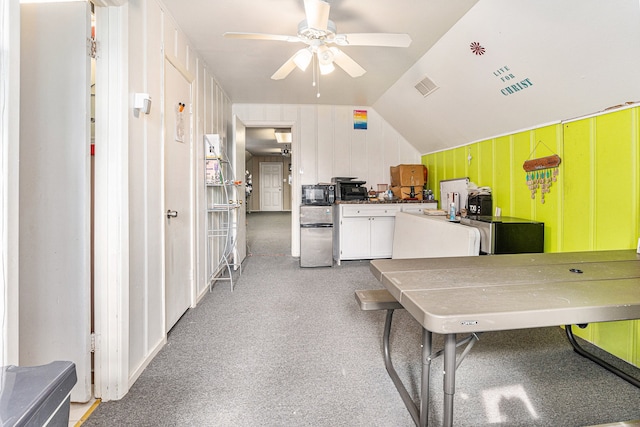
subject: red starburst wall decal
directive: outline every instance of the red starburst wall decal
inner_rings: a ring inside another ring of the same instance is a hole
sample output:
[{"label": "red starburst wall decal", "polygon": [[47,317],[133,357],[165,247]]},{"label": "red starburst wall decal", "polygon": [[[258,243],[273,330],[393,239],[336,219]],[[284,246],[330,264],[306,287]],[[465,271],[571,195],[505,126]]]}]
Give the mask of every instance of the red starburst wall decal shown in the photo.
[{"label": "red starburst wall decal", "polygon": [[478,42],[473,42],[470,44],[470,48],[473,53],[477,55],[483,55],[485,52],[485,48],[481,46]]}]

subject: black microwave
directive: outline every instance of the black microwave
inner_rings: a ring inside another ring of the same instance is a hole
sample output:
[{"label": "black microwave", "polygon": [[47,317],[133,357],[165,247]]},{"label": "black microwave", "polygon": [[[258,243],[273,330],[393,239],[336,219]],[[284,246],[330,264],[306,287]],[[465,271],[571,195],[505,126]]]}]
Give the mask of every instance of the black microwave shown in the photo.
[{"label": "black microwave", "polygon": [[326,184],[319,184],[315,185],[302,185],[302,196],[301,205],[332,205],[335,200],[335,189],[334,185]]}]

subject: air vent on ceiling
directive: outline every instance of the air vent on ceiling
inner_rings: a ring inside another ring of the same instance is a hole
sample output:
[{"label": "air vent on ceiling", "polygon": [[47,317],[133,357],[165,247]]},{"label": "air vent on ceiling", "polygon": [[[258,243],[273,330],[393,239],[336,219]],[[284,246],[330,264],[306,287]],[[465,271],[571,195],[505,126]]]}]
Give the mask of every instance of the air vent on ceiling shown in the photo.
[{"label": "air vent on ceiling", "polygon": [[421,93],[424,98],[433,92],[438,89],[438,86],[428,77],[426,76],[414,86]]}]

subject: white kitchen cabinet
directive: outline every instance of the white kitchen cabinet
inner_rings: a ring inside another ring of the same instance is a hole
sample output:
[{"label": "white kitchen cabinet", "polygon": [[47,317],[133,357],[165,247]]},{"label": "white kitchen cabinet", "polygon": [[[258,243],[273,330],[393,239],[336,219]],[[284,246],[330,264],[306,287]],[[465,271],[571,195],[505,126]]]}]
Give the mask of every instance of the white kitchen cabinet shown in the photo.
[{"label": "white kitchen cabinet", "polygon": [[424,209],[437,209],[438,204],[437,201],[430,201],[432,202],[414,203],[405,203],[400,205],[402,212],[413,213],[424,213]]},{"label": "white kitchen cabinet", "polygon": [[401,210],[400,204],[345,204],[337,206],[334,227],[336,235],[334,239],[334,258],[339,265],[342,260],[370,259],[381,258],[391,258],[393,243],[393,236],[395,221],[395,214]]},{"label": "white kitchen cabinet", "polygon": [[375,216],[370,218],[371,233],[370,254],[372,258],[389,258],[392,256],[393,240],[395,224],[395,216]]},{"label": "white kitchen cabinet", "polygon": [[371,228],[369,218],[345,218],[343,217],[338,226],[339,233],[338,252],[336,257],[334,252],[334,257],[338,263],[342,259],[363,259],[368,258],[370,253]]}]

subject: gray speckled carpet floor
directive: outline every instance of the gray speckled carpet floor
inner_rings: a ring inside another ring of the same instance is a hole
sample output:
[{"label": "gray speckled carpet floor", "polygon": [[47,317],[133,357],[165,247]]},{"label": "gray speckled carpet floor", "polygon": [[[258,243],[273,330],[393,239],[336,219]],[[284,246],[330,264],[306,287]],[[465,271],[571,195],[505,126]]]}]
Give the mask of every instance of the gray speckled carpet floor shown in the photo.
[{"label": "gray speckled carpet floor", "polygon": [[[385,312],[361,312],[354,299],[354,290],[381,287],[369,271],[368,261],[346,261],[340,266],[310,269],[299,268],[299,260],[290,256],[290,215],[286,213],[252,213],[248,215],[249,254],[233,293],[225,283],[218,284],[195,308],[188,311],[169,334],[168,342],[121,401],[102,402],[83,426],[413,426],[413,422],[385,370],[382,357],[381,342]],[[640,390],[575,353],[559,327],[484,334],[457,371],[454,426],[582,426],[640,419]],[[420,327],[403,309],[395,312],[391,341],[393,362],[411,393],[417,398],[420,373]],[[434,426],[442,423],[442,359],[433,362],[430,421]],[[616,359],[616,364],[639,378],[640,370]],[[435,335],[435,346],[441,345],[441,339]]]}]

